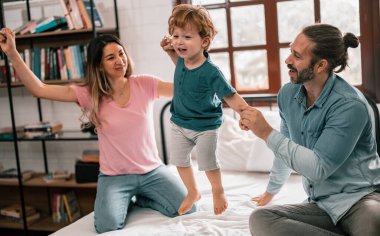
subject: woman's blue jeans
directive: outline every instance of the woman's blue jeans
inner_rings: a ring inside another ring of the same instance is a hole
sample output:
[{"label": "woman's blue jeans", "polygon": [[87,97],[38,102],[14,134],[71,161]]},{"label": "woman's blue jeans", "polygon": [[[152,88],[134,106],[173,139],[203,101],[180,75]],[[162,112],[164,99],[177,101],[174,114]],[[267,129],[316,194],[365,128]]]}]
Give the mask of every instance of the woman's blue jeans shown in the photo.
[{"label": "woman's blue jeans", "polygon": [[[175,176],[168,170],[166,166],[161,166],[150,172],[145,174],[132,174],[113,176],[109,176],[102,174],[99,175],[97,187],[97,194],[95,202],[95,230],[99,233],[120,229],[125,226],[126,218],[132,197],[136,196],[136,204],[141,207],[154,209],[169,217],[179,216],[177,211],[187,193],[185,188],[179,178]],[[195,212],[195,205],[189,213]]]}]

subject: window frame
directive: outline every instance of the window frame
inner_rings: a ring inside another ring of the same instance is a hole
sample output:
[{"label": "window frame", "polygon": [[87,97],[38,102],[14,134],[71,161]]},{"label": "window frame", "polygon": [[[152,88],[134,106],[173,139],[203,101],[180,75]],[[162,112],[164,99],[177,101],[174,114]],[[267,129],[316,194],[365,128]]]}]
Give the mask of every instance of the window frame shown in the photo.
[{"label": "window frame", "polygon": [[[242,94],[263,93],[277,93],[281,86],[281,72],[280,67],[282,62],[280,60],[280,49],[289,47],[289,42],[283,43],[279,43],[277,17],[277,2],[293,1],[291,0],[252,0],[240,2],[232,2],[226,0],[225,3],[217,4],[203,5],[207,9],[218,9],[222,8],[226,10],[227,30],[228,44],[227,48],[210,49],[210,53],[214,53],[227,52],[229,56],[229,60],[231,76],[231,85],[236,88],[236,78],[235,74],[233,52],[238,51],[261,49],[265,49],[267,52],[269,85],[269,89],[252,91],[246,90],[237,91]],[[360,34],[359,38],[361,45],[362,84],[357,87],[363,92],[380,102],[380,5],[380,0],[359,0]],[[266,24],[266,39],[267,41],[265,45],[233,47],[232,42],[231,13],[231,7],[245,6],[263,4]],[[314,22],[321,22],[320,5],[320,0],[313,0],[314,4]],[[176,0],[174,4],[187,3],[191,3],[191,0]]]}]

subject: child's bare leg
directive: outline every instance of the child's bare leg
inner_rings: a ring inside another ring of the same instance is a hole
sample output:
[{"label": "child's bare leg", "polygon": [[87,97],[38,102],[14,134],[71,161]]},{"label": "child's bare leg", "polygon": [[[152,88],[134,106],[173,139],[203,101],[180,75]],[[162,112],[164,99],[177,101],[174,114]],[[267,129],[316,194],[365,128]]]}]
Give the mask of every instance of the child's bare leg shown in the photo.
[{"label": "child's bare leg", "polygon": [[228,207],[228,203],[224,193],[224,189],[222,185],[221,174],[220,169],[216,169],[214,170],[206,171],[206,174],[211,184],[212,188],[213,198],[214,210],[214,214],[218,215],[219,214],[223,213],[227,208]]},{"label": "child's bare leg", "polygon": [[198,191],[196,183],[194,174],[193,169],[190,165],[190,167],[181,167],[177,166],[177,169],[181,178],[187,189],[188,193],[187,195],[181,204],[178,210],[179,215],[185,214],[186,213],[191,210],[195,202],[199,200],[201,197],[200,192]]}]

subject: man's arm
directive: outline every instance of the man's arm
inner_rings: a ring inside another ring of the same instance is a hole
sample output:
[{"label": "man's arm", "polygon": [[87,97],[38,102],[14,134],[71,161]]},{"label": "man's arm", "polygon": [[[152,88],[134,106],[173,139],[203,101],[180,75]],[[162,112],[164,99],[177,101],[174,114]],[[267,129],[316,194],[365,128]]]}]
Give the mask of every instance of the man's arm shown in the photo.
[{"label": "man's arm", "polygon": [[[262,194],[258,196],[252,198],[252,201],[256,202],[258,206],[262,206],[268,204],[273,198],[275,194],[277,194],[288,179],[290,175],[292,170],[288,167],[286,165],[281,159],[275,156],[272,167],[270,173],[269,180],[266,191]],[[284,119],[281,118],[281,123],[280,127],[281,133],[287,137],[289,137],[289,133],[288,128]]]}]

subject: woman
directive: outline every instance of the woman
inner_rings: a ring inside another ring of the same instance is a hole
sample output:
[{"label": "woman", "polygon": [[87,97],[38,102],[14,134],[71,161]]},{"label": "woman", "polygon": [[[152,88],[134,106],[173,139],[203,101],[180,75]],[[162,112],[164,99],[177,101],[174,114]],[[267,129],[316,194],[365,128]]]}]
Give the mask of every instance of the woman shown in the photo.
[{"label": "woman", "polygon": [[[86,77],[83,85],[62,86],[45,84],[35,76],[22,59],[16,49],[15,36],[11,29],[5,28],[0,31],[0,46],[14,67],[21,80],[29,92],[36,97],[65,102],[75,102],[83,109],[84,113],[95,126],[97,130],[100,155],[100,173],[97,186],[97,194],[95,204],[95,229],[99,233],[120,229],[124,227],[127,214],[132,197],[136,196],[136,204],[142,207],[148,207],[158,211],[167,216],[174,217],[178,215],[177,210],[186,195],[186,190],[179,180],[168,171],[159,158],[151,122],[153,101],[161,96],[173,96],[173,85],[150,75],[132,75],[132,61],[117,37],[110,35],[102,35],[92,40],[88,45]],[[190,212],[195,212],[194,206]]]}]

